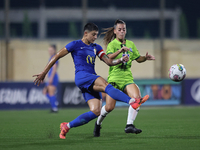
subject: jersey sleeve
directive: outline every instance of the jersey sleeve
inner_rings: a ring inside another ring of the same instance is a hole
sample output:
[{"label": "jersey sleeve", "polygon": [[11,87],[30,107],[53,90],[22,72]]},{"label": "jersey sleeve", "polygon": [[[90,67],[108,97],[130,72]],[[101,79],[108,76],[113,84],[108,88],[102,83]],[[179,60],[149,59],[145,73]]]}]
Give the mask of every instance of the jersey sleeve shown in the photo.
[{"label": "jersey sleeve", "polygon": [[69,51],[67,52],[72,52],[74,49],[74,47],[76,43],[76,41],[73,41],[69,43],[64,47]]},{"label": "jersey sleeve", "polygon": [[105,52],[104,52],[102,47],[99,45],[97,45],[96,48],[97,52],[97,56],[101,59],[105,54]]},{"label": "jersey sleeve", "polygon": [[140,56],[140,54],[136,47],[134,43],[132,45],[132,49],[131,47],[133,55],[132,60],[138,59]]},{"label": "jersey sleeve", "polygon": [[114,48],[113,48],[111,43],[110,42],[107,46],[106,54],[108,54],[106,55],[114,53]]}]

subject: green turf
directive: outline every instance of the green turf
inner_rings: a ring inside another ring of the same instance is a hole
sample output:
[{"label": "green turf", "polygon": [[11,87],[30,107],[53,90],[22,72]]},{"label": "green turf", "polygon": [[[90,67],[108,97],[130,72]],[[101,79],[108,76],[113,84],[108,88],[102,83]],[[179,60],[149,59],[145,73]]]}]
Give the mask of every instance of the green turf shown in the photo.
[{"label": "green turf", "polygon": [[127,108],[116,108],[104,121],[101,132],[101,137],[97,138],[93,137],[93,130],[95,119],[86,125],[76,128],[71,129],[67,135],[66,139],[64,140],[59,139],[59,123],[66,121],[70,121],[82,113],[88,111],[88,109],[61,109],[58,114],[50,114],[48,110],[35,110],[13,111],[0,111],[0,149],[3,150],[9,149],[10,150],[84,150],[124,150],[128,149],[135,150],[137,149],[142,150],[146,149],[151,150],[159,149],[160,150],[169,150],[173,149],[188,150],[200,149],[200,107],[162,107],[154,108],[142,107],[136,120],[135,125],[143,130],[143,133],[137,135],[133,134],[125,134],[124,129],[126,122],[127,112]]}]

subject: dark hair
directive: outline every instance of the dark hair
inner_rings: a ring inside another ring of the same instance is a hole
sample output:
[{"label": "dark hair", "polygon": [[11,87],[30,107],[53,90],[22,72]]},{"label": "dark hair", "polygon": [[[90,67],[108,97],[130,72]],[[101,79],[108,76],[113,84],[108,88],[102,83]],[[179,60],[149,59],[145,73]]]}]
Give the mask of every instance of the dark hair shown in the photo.
[{"label": "dark hair", "polygon": [[90,32],[96,30],[94,31],[99,31],[98,26],[96,24],[92,23],[87,23],[84,27],[84,31],[88,30]]},{"label": "dark hair", "polygon": [[50,47],[52,47],[55,51],[55,55],[56,53],[57,48],[55,44],[51,44]]},{"label": "dark hair", "polygon": [[115,37],[116,39],[116,35],[114,33],[114,29],[116,28],[117,24],[125,24],[125,22],[123,20],[117,19],[114,24],[114,26],[109,28],[105,28],[102,30],[106,31],[100,34],[105,34],[104,39],[103,37],[104,44],[107,46]]},{"label": "dark hair", "polygon": [[50,47],[54,48],[56,50],[57,49],[55,44],[51,44],[53,45],[50,45]]}]

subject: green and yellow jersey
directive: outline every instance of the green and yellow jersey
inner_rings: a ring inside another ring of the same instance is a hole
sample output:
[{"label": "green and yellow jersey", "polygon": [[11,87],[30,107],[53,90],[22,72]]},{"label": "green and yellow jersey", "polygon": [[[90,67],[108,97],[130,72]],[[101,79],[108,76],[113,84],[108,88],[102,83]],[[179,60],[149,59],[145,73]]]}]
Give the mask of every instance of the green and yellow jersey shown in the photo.
[{"label": "green and yellow jersey", "polygon": [[[131,49],[128,52],[129,56],[129,60],[126,64],[122,63],[115,66],[110,66],[109,71],[108,82],[110,83],[114,82],[116,83],[120,83],[120,87],[116,87],[119,89],[123,91],[126,85],[133,83],[133,78],[131,70],[132,61],[140,57],[140,55],[135,45],[132,41],[126,40],[126,42],[125,46]],[[115,38],[115,39],[108,44],[106,53],[107,55],[110,54],[114,53],[120,49],[121,49],[121,47],[122,43]],[[122,57],[122,53],[121,53],[114,59],[118,59]]]}]

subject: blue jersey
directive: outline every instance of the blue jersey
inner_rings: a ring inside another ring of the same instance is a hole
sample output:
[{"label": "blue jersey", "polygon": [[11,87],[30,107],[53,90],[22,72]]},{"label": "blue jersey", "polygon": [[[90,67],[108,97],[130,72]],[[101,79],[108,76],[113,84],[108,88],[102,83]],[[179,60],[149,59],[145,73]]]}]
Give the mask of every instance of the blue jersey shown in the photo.
[{"label": "blue jersey", "polygon": [[101,59],[105,53],[100,45],[93,43],[92,43],[89,45],[87,45],[80,40],[75,40],[77,41],[73,41],[65,46],[69,53],[70,51],[75,65],[75,84],[79,87],[82,92],[84,99],[87,101],[94,98],[101,99],[101,92],[95,92],[91,87],[96,79],[99,77],[96,73],[94,67],[95,69],[95,64],[96,54]]},{"label": "blue jersey", "polygon": [[83,40],[76,40],[71,42],[65,46],[69,53],[70,51],[75,65],[75,73],[79,72],[80,71],[85,71],[89,73],[96,74],[95,69],[94,70],[96,56],[97,54],[100,58],[101,59],[104,54],[103,50],[101,46],[95,43],[91,43],[90,45],[86,45],[86,44],[81,41]]}]

